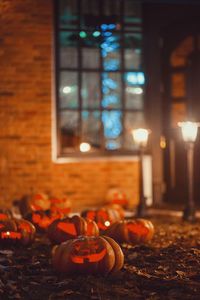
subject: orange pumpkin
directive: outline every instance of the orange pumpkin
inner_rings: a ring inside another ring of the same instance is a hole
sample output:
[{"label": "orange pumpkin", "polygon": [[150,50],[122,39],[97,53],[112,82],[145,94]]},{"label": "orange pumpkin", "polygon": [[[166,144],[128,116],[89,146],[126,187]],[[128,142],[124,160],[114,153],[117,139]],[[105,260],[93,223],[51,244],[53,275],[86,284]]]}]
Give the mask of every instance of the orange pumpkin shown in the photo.
[{"label": "orange pumpkin", "polygon": [[52,222],[48,229],[48,235],[50,240],[54,243],[61,243],[70,239],[76,238],[80,235],[93,236],[98,236],[99,234],[99,230],[97,224],[91,220],[85,219],[77,215],[76,215],[72,217],[67,217],[63,219],[58,219]]},{"label": "orange pumpkin", "polygon": [[46,231],[51,223],[55,220],[60,218],[60,215],[52,214],[52,212],[50,211],[36,211],[27,215],[26,218],[32,222],[36,227],[38,231]]},{"label": "orange pumpkin", "polygon": [[113,188],[115,187],[108,189],[106,196],[106,202],[110,204],[117,204],[125,208],[127,208],[129,203],[128,197],[126,193],[122,190],[118,188]]},{"label": "orange pumpkin", "polygon": [[152,239],[152,238],[154,234],[154,227],[151,221],[144,219],[136,219],[134,220],[126,220],[114,223],[105,231],[105,234],[109,236],[115,240],[120,243],[126,243],[135,244],[144,243]]},{"label": "orange pumpkin", "polygon": [[76,239],[70,240],[59,245],[54,247],[52,251],[52,262],[54,267],[58,272],[62,272],[67,274],[71,274],[75,273],[80,274],[99,274],[104,275],[115,272],[119,270],[123,267],[124,261],[124,256],[122,251],[119,245],[112,239],[103,235],[98,237],[80,237]]},{"label": "orange pumpkin", "polygon": [[51,212],[52,210],[55,214],[59,214],[64,217],[64,216],[68,215],[71,210],[71,201],[69,199],[65,198],[62,199],[58,198],[52,198],[51,200],[50,198],[51,204]]},{"label": "orange pumpkin", "polygon": [[0,209],[0,221],[6,220],[11,218],[12,216],[11,212],[9,210],[5,209]]},{"label": "orange pumpkin", "polygon": [[30,245],[33,241],[35,237],[35,228],[33,224],[26,220],[22,219],[19,220],[12,218],[2,221],[0,221],[0,244],[5,244],[9,243],[18,242],[23,245]]},{"label": "orange pumpkin", "polygon": [[23,217],[25,217],[29,214],[36,211],[41,211],[49,210],[51,205],[51,203],[47,195],[43,193],[38,193],[30,196],[24,196],[19,203],[19,205],[20,211]]},{"label": "orange pumpkin", "polygon": [[81,215],[85,218],[92,220],[96,222],[100,230],[105,230],[113,223],[122,219],[122,217],[119,211],[117,210],[116,209],[103,207],[104,208],[91,210],[86,210],[81,213]]}]

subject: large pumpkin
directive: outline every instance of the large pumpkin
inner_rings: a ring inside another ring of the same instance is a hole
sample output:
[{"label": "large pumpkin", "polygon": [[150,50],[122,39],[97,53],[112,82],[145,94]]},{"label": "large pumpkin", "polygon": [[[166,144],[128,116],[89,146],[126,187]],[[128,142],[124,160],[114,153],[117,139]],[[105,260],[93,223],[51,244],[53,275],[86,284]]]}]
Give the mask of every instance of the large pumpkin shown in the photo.
[{"label": "large pumpkin", "polygon": [[9,210],[5,209],[0,209],[0,221],[6,220],[11,218],[12,216],[11,212]]},{"label": "large pumpkin", "polygon": [[99,235],[99,231],[98,227],[96,223],[90,220],[85,219],[77,215],[76,215],[72,217],[67,217],[63,219],[58,219],[52,222],[48,229],[48,235],[50,240],[54,243],[61,243],[70,239],[76,238],[81,235],[90,236],[97,236]]},{"label": "large pumpkin", "polygon": [[82,212],[81,215],[85,218],[92,220],[96,222],[100,230],[105,230],[113,223],[122,219],[122,215],[121,214],[118,210],[113,208],[109,208],[103,207],[104,208],[96,209],[89,209]]},{"label": "large pumpkin", "polygon": [[115,240],[120,243],[128,243],[135,244],[144,243],[152,239],[152,238],[154,234],[154,227],[151,221],[144,219],[136,219],[134,220],[125,220],[112,224],[105,232],[105,234],[109,236]]},{"label": "large pumpkin", "polygon": [[54,267],[58,272],[62,272],[68,274],[78,273],[87,274],[99,274],[104,275],[110,273],[115,272],[119,270],[123,267],[124,260],[124,256],[122,251],[119,245],[112,239],[103,235],[98,237],[80,237],[76,239],[70,240],[59,245],[54,247],[52,251],[52,262]]},{"label": "large pumpkin", "polygon": [[0,244],[5,244],[9,243],[18,242],[23,245],[28,245],[32,243],[35,237],[35,228],[33,224],[26,220],[21,219],[19,220],[12,218],[2,221],[0,221]]}]

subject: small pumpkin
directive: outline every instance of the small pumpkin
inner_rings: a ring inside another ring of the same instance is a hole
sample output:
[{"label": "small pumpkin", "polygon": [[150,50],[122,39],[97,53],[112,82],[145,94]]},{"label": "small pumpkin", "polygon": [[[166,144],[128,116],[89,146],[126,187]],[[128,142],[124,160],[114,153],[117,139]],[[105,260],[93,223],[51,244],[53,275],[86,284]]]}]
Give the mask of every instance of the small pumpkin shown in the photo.
[{"label": "small pumpkin", "polygon": [[154,234],[154,227],[151,221],[144,219],[136,219],[134,220],[125,220],[112,224],[105,232],[106,235],[109,236],[115,240],[120,243],[125,243],[136,244],[143,243],[147,242],[151,240]]},{"label": "small pumpkin", "polygon": [[51,205],[51,203],[47,195],[43,193],[38,193],[28,196],[24,196],[19,203],[19,208],[21,213],[23,217],[25,217],[29,214],[36,211],[41,211],[49,210]]},{"label": "small pumpkin", "polygon": [[36,211],[31,213],[26,216],[27,219],[35,225],[38,231],[46,231],[51,223],[55,220],[60,218],[60,215],[54,214],[49,210],[48,211],[44,211],[40,210],[41,211]]},{"label": "small pumpkin", "polygon": [[83,217],[91,220],[96,222],[100,230],[105,230],[113,223],[122,219],[122,215],[121,214],[117,209],[103,207],[99,209],[89,209],[82,212],[81,215]]},{"label": "small pumpkin", "polygon": [[113,187],[108,190],[106,196],[106,203],[113,204],[117,204],[123,207],[123,208],[127,208],[129,204],[129,200],[127,194],[121,189]]},{"label": "small pumpkin", "polygon": [[33,224],[26,220],[22,219],[19,220],[12,218],[6,220],[0,221],[0,244],[5,244],[9,243],[18,242],[23,245],[30,245],[33,241],[35,237],[35,228]]},{"label": "small pumpkin", "polygon": [[52,251],[52,263],[54,268],[59,272],[70,274],[76,273],[77,274],[97,274],[104,275],[115,272],[119,270],[123,267],[124,261],[124,256],[122,251],[119,245],[112,239],[108,237],[104,236],[100,236],[96,237],[80,237],[76,239],[70,240],[54,247]]},{"label": "small pumpkin", "polygon": [[50,240],[54,243],[61,243],[70,239],[76,238],[81,235],[90,236],[98,236],[99,234],[99,230],[97,224],[91,220],[85,219],[77,215],[76,215],[72,217],[67,217],[63,219],[58,219],[53,221],[50,225],[48,229],[48,235]]},{"label": "small pumpkin", "polygon": [[10,219],[12,216],[11,212],[7,209],[0,209],[0,221]]},{"label": "small pumpkin", "polygon": [[71,210],[71,201],[69,199],[65,198],[61,199],[62,198],[52,198],[50,199],[51,203],[51,208],[52,212],[56,213],[54,214],[59,214],[64,217],[65,216],[69,214]]}]

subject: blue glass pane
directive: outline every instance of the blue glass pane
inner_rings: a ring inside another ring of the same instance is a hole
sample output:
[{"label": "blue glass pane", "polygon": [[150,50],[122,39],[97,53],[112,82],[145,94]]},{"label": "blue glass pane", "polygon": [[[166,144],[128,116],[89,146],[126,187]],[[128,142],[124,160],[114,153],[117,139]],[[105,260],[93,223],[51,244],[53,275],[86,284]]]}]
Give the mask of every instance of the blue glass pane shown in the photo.
[{"label": "blue glass pane", "polygon": [[83,72],[82,75],[82,87],[81,92],[82,98],[83,108],[99,108],[100,106],[100,75],[99,73],[91,72]]},{"label": "blue glass pane", "polygon": [[63,148],[70,148],[77,147],[80,143],[80,135],[78,131],[78,124],[79,114],[78,112],[66,111],[60,113],[60,124],[59,124],[61,135],[61,143]]},{"label": "blue glass pane", "polygon": [[92,149],[99,148],[100,148],[100,130],[101,126],[100,113],[99,111],[90,111],[84,110],[82,113],[82,142],[85,142],[90,143],[91,147],[92,145]]},{"label": "blue glass pane", "polygon": [[119,149],[121,146],[122,123],[122,112],[120,111],[103,111],[102,114],[102,120],[104,133],[105,145],[106,149],[111,150]]},{"label": "blue glass pane", "polygon": [[103,73],[102,76],[102,102],[101,104],[103,108],[121,108],[121,74],[119,73]]},{"label": "blue glass pane", "polygon": [[59,23],[60,27],[65,28],[73,29],[77,28],[78,24],[77,4],[77,1],[75,0],[61,0],[59,1],[60,5],[60,18]]},{"label": "blue glass pane", "polygon": [[59,96],[59,104],[60,108],[77,108],[78,106],[78,89],[77,76],[77,72],[61,72],[60,77]]},{"label": "blue glass pane", "polygon": [[125,82],[126,84],[131,86],[136,85],[143,85],[145,84],[145,80],[144,73],[140,71],[138,72],[129,72],[125,73]]},{"label": "blue glass pane", "polygon": [[[104,70],[109,71],[114,71],[119,69],[121,65],[120,54],[120,39],[119,35],[113,34],[113,31],[108,29],[109,30],[102,30],[102,34],[101,32],[102,37],[102,41],[100,46],[101,48],[101,53],[103,65]],[[100,27],[106,26],[106,29],[109,25],[104,24]]]}]

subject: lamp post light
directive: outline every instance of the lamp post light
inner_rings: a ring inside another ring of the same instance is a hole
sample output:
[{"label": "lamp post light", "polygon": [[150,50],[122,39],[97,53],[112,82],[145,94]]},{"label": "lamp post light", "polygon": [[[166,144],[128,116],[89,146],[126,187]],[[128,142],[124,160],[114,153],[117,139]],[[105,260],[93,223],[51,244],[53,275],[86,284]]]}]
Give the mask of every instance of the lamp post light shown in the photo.
[{"label": "lamp post light", "polygon": [[144,151],[146,147],[148,140],[149,130],[147,129],[142,128],[139,128],[132,130],[132,133],[133,139],[135,142],[139,147],[139,164],[140,168],[139,187],[139,203],[137,209],[137,213],[136,213],[138,217],[144,217],[146,214],[146,199],[144,193],[143,171],[143,163]]},{"label": "lamp post light", "polygon": [[187,160],[188,190],[188,197],[183,214],[183,219],[189,221],[194,221],[195,219],[195,213],[194,192],[194,144],[196,140],[198,129],[200,123],[187,121],[188,122],[179,122],[178,124],[181,128],[183,140],[186,144],[187,154]]}]

